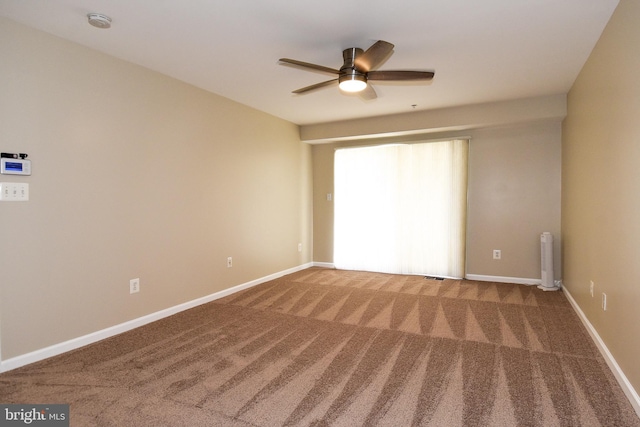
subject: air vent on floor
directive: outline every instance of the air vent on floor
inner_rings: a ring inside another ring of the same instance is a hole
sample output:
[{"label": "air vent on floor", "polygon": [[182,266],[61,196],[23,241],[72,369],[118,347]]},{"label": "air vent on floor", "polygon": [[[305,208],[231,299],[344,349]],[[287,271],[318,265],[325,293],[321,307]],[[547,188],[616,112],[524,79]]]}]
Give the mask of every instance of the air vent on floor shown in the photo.
[{"label": "air vent on floor", "polygon": [[428,276],[424,276],[425,279],[430,280],[435,280],[442,281],[445,279],[441,277]]}]

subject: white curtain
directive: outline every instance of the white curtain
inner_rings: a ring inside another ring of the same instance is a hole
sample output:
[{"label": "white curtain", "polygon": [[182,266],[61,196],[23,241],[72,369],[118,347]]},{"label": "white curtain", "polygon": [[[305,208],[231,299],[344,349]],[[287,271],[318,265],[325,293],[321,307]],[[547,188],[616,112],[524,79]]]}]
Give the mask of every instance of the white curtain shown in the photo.
[{"label": "white curtain", "polygon": [[336,151],[334,165],[334,263],[336,268],[406,274],[416,274],[458,278],[464,277],[468,140],[449,141],[340,149]]}]

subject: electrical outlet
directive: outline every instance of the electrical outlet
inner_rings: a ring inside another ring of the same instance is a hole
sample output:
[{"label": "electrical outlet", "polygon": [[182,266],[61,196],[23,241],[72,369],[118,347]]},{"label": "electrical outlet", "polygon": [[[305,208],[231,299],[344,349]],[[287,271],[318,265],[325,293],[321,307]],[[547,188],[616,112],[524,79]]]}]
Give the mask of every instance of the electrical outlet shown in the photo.
[{"label": "electrical outlet", "polygon": [[227,260],[227,267],[230,268],[232,267],[232,257],[228,257]]},{"label": "electrical outlet", "polygon": [[590,293],[591,297],[594,297],[594,282],[592,281],[590,281]]},{"label": "electrical outlet", "polygon": [[501,250],[493,250],[493,259],[498,260],[502,259],[501,258]]},{"label": "electrical outlet", "polygon": [[298,252],[302,252],[302,243],[298,243],[298,247],[296,248],[298,248]]},{"label": "electrical outlet", "polygon": [[140,291],[140,278],[130,279],[130,294],[137,293]]},{"label": "electrical outlet", "polygon": [[606,311],[607,309],[607,295],[604,293],[602,293],[602,307],[603,311]]}]

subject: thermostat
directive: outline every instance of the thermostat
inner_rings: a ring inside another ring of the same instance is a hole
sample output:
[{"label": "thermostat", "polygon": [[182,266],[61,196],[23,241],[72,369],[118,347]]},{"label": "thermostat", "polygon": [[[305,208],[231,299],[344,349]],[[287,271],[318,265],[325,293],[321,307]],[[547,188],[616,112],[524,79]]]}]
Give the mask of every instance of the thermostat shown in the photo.
[{"label": "thermostat", "polygon": [[31,161],[26,159],[6,158],[0,158],[0,174],[25,175],[31,175]]}]

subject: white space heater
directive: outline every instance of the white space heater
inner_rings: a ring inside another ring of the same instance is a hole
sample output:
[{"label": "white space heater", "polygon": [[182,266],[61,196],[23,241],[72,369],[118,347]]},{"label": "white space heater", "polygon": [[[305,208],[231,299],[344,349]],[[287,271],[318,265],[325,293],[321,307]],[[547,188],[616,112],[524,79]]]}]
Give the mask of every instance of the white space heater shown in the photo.
[{"label": "white space heater", "polygon": [[559,289],[556,285],[555,287],[553,265],[553,235],[549,232],[545,232],[540,235],[541,253],[541,284],[537,287],[546,291],[553,291]]}]

